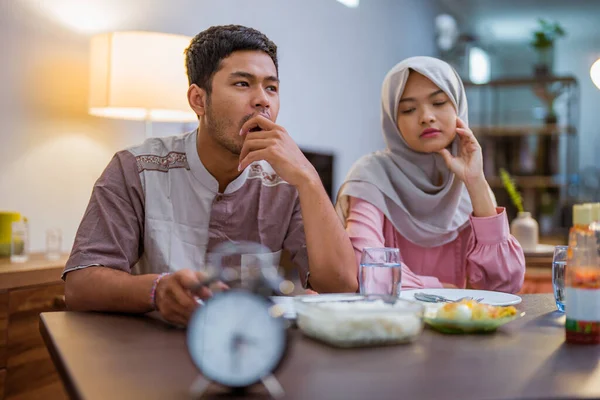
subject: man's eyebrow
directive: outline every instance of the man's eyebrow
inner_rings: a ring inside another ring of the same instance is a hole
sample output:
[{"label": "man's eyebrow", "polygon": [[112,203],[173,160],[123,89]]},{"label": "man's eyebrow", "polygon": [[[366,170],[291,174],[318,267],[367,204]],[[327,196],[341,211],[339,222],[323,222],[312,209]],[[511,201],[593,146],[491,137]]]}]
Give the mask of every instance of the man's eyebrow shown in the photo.
[{"label": "man's eyebrow", "polygon": [[[256,75],[247,72],[241,71],[237,71],[230,74],[230,78],[236,77],[247,78],[245,79],[252,80],[256,80],[258,79]],[[265,77],[266,82],[267,81],[275,82],[279,83],[279,79],[275,76],[269,76]]]},{"label": "man's eyebrow", "polygon": [[242,71],[237,71],[230,74],[230,77],[239,77],[246,78],[250,80],[255,80],[256,78],[256,76],[250,73]]}]

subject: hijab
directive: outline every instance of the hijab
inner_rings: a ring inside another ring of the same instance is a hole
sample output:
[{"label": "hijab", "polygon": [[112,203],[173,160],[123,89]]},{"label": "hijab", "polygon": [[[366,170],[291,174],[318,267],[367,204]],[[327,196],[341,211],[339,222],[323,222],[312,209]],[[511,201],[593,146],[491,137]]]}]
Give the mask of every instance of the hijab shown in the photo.
[{"label": "hijab", "polygon": [[[463,183],[448,168],[440,154],[434,153],[420,153],[409,148],[397,125],[397,110],[410,72],[415,71],[425,76],[446,93],[460,118],[468,125],[468,109],[464,86],[457,72],[446,62],[430,57],[412,57],[401,62],[389,71],[383,82],[381,98],[381,116],[382,130],[387,149],[364,156],[354,164],[339,192],[336,207],[339,216],[345,222],[348,215],[349,197],[355,197],[371,203],[381,211],[403,237],[416,244],[425,247],[439,246],[453,241],[461,230],[468,225],[472,207],[471,200]],[[457,155],[459,147],[459,138],[457,134],[448,148],[453,156]]]}]

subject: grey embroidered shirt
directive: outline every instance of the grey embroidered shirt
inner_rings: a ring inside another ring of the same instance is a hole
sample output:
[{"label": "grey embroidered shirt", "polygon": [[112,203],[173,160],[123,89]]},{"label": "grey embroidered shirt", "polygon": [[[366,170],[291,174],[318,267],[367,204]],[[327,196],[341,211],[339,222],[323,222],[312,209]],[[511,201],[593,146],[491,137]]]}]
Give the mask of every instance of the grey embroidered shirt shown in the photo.
[{"label": "grey embroidered shirt", "polygon": [[308,262],[305,236],[298,195],[296,189],[280,178],[268,163],[263,161],[253,163],[221,193],[218,192],[218,182],[205,168],[198,155],[196,145],[197,131],[176,136],[148,139],[141,145],[117,152],[94,187],[89,204],[78,230],[72,251],[62,277],[71,271],[92,266],[102,266],[136,274],[169,272],[185,268],[199,268],[212,248],[225,241],[249,241],[262,244],[272,251],[273,261],[277,263],[282,249],[288,250],[299,270],[302,283],[307,286]]}]

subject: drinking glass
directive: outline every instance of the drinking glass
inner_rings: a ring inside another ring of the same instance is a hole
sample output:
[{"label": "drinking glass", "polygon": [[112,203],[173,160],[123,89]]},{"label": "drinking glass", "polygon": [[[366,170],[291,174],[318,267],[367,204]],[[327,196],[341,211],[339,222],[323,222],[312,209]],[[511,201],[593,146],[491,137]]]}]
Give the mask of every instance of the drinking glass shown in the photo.
[{"label": "drinking glass", "polygon": [[56,228],[51,228],[46,231],[46,258],[49,260],[56,260],[60,259],[61,254],[62,242],[62,233],[60,229]]},{"label": "drinking glass", "polygon": [[399,297],[401,290],[401,262],[399,249],[386,247],[384,248],[363,248],[359,272],[359,281],[360,293],[364,295],[390,296]]},{"label": "drinking glass", "polygon": [[25,221],[16,221],[12,222],[11,229],[11,253],[10,258],[11,262],[18,263],[22,263],[28,261],[29,251],[29,234],[28,223]]},{"label": "drinking glass", "polygon": [[565,269],[567,257],[568,246],[555,246],[552,264],[552,282],[554,295],[557,308],[560,312],[565,312]]}]

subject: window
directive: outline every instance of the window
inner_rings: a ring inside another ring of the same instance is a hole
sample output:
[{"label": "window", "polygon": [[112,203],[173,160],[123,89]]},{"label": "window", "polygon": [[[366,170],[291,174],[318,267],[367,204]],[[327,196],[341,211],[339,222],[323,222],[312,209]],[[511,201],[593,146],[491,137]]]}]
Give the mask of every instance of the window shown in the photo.
[{"label": "window", "polygon": [[490,60],[489,55],[485,51],[478,47],[471,47],[469,54],[469,80],[474,83],[479,84],[483,84],[489,82],[490,78],[491,69],[490,68]]}]

